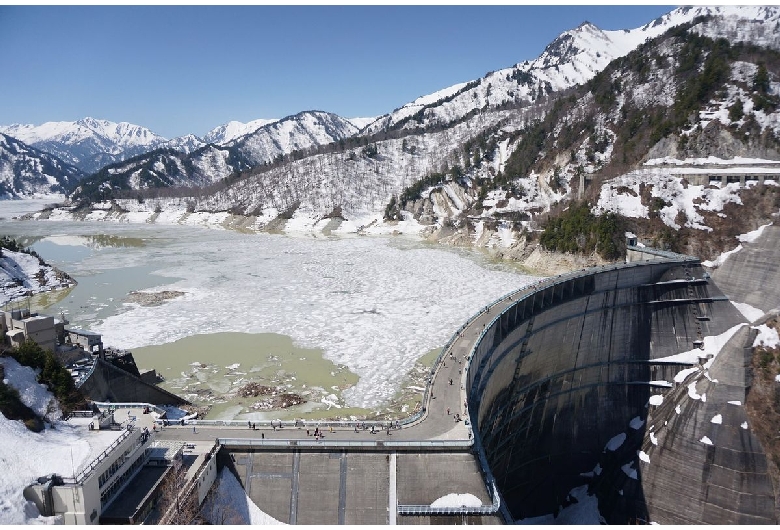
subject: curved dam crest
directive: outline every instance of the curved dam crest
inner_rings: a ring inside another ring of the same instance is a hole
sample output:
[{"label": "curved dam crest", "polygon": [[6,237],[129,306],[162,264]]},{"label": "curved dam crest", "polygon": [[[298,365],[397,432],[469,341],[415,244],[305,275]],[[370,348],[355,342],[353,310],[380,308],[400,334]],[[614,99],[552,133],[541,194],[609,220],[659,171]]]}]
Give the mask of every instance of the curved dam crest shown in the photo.
[{"label": "curved dam crest", "polygon": [[[743,347],[752,336],[747,326],[735,333],[715,360],[705,357],[681,362],[670,357],[703,347],[703,338],[722,334],[746,321],[713,282],[696,259],[678,255],[664,260],[589,269],[551,279],[513,295],[516,299],[487,324],[472,350],[465,382],[476,447],[490,482],[494,481],[502,497],[502,515],[507,522],[557,512],[575,501],[569,492],[586,484],[590,494],[596,494],[604,522],[615,524],[650,521],[665,524],[775,523],[773,490],[764,455],[756,438],[743,425],[747,418],[743,407],[726,403],[744,403],[746,389],[744,373],[750,350]],[[722,411],[723,425],[710,421]]]}]

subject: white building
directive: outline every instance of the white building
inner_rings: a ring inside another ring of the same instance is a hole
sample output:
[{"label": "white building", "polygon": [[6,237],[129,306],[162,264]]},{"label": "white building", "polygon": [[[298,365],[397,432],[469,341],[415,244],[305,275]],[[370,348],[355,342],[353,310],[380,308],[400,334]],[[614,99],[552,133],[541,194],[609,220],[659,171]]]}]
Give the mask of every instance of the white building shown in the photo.
[{"label": "white building", "polygon": [[54,351],[57,343],[57,324],[65,325],[58,320],[51,316],[40,315],[36,313],[32,313],[27,309],[15,309],[11,311],[3,311],[0,320],[0,332],[11,346],[18,347],[29,337],[44,349]]}]

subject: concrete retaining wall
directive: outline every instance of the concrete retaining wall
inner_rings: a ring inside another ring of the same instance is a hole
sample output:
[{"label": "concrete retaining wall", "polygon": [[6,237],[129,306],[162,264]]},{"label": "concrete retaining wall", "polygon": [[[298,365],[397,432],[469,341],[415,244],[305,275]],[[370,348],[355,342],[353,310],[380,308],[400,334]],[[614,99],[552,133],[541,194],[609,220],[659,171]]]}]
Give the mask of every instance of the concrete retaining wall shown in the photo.
[{"label": "concrete retaining wall", "polygon": [[190,404],[187,401],[155,385],[149,384],[101,359],[96,359],[94,368],[87,379],[79,387],[87,398],[94,401],[129,402],[140,402],[158,405],[173,405]]}]

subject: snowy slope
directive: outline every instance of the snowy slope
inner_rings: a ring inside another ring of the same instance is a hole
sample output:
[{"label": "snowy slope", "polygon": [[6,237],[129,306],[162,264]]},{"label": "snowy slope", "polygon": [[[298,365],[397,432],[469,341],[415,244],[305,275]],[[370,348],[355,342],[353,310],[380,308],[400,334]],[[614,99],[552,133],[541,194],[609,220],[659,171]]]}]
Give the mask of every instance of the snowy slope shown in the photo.
[{"label": "snowy slope", "polygon": [[221,145],[229,142],[247,134],[253,133],[263,126],[276,122],[279,119],[257,119],[247,123],[243,123],[238,121],[230,121],[215,128],[208,132],[203,138],[204,143],[211,143]]},{"label": "snowy slope", "polygon": [[[0,413],[0,498],[0,525],[43,524],[61,523],[61,517],[42,517],[33,503],[24,499],[22,490],[40,477],[54,473],[64,477],[71,477],[84,465],[96,457],[121,435],[121,431],[90,431],[87,427],[88,418],[74,418],[67,422],[57,421],[39,433],[30,432],[22,422],[9,420]],[[53,395],[42,385],[38,383],[36,374],[31,368],[20,365],[12,358],[0,358],[5,370],[5,383],[17,390],[23,403],[38,413],[53,416],[59,408]]]},{"label": "snowy slope", "polygon": [[361,117],[349,118],[348,121],[354,125],[360,130],[361,130],[378,119],[377,115],[373,117]]},{"label": "snowy slope", "polygon": [[73,280],[63,275],[51,266],[47,265],[35,256],[21,252],[16,252],[3,248],[0,257],[0,284],[2,288],[0,294],[0,305],[3,305],[14,299],[23,297],[30,293],[34,294],[68,287],[74,285]]},{"label": "snowy slope", "polygon": [[0,133],[0,199],[19,198],[30,198],[38,196],[64,193],[85,176],[80,170],[51,155],[38,150],[14,138]]},{"label": "snowy slope", "polygon": [[[672,27],[688,22],[699,16],[712,15],[717,17],[715,21],[702,25],[699,31],[706,36],[726,36],[731,40],[750,40],[754,43],[777,48],[780,38],[776,25],[780,19],[777,8],[759,7],[723,7],[679,8],[639,28],[633,29],[606,31],[586,22],[574,29],[563,33],[546,47],[545,51],[536,59],[519,63],[512,67],[489,73],[481,79],[456,85],[420,98],[381,118],[369,126],[365,132],[372,133],[399,126],[410,127],[450,123],[465,116],[476,109],[499,105],[509,102],[532,102],[544,95],[585,83],[606,67],[613,59],[624,56],[647,40],[659,36]],[[415,114],[421,112],[420,119],[404,122]]]},{"label": "snowy slope", "polygon": [[344,138],[350,137],[358,132],[358,128],[349,121],[334,114],[318,111],[307,111],[283,119],[264,126],[253,133],[239,138],[226,144],[227,147],[236,148],[253,166],[272,161],[277,156],[313,146],[325,145]]},{"label": "snowy slope", "polygon": [[190,153],[202,147],[207,144],[202,139],[192,134],[190,134],[179,137],[167,141],[160,145],[161,148],[172,149],[180,152],[186,154]]}]

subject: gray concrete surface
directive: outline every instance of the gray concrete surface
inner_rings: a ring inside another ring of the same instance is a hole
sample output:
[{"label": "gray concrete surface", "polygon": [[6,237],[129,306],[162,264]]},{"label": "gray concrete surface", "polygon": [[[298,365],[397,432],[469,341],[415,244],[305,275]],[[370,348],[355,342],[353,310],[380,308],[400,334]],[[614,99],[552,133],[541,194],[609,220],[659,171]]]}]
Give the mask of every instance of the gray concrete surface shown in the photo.
[{"label": "gray concrete surface", "polygon": [[[729,256],[725,262],[711,273],[715,282],[730,299],[762,309],[765,313],[780,306],[780,238],[780,226],[767,226],[760,235],[753,243],[741,243],[743,249]],[[739,243],[735,239],[734,248]]]}]

